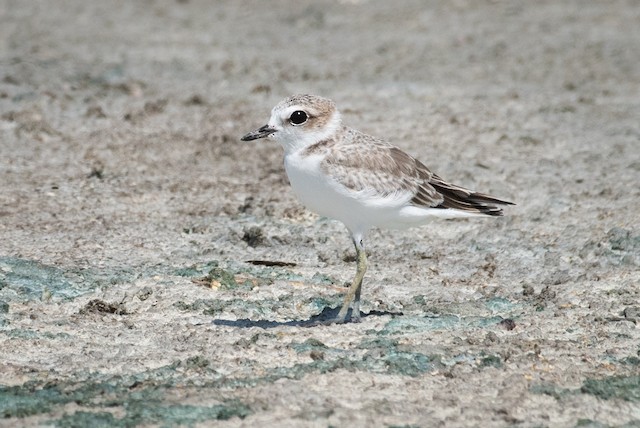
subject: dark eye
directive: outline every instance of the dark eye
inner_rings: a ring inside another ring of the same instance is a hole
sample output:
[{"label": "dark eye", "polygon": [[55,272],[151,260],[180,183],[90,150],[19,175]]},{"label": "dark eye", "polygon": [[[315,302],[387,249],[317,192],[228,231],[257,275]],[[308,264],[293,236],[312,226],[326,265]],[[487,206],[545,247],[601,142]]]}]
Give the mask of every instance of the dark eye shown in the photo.
[{"label": "dark eye", "polygon": [[295,125],[299,125],[304,123],[308,120],[308,116],[307,115],[304,111],[298,110],[292,113],[289,119],[292,124]]}]

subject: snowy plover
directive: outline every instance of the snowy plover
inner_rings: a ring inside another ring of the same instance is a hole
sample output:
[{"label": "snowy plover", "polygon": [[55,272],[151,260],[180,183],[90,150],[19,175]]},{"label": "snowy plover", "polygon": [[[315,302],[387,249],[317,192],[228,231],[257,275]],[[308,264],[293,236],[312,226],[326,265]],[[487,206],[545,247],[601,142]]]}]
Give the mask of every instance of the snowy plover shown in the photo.
[{"label": "snowy plover", "polygon": [[448,183],[432,172],[422,163],[387,142],[342,125],[340,113],[331,100],[313,95],[296,95],[282,101],[273,108],[269,122],[264,126],[243,136],[243,142],[268,137],[280,143],[284,149],[284,165],[293,190],[303,204],[320,215],[342,221],[349,231],[357,253],[357,271],[337,318],[331,322],[340,323],[345,322],[349,307],[353,301],[351,320],[359,322],[361,286],[366,269],[366,255],[363,241],[366,233],[373,227],[388,228],[402,228],[421,225],[433,217],[452,218],[479,216],[501,216],[504,212],[496,205],[512,205],[513,203]]}]

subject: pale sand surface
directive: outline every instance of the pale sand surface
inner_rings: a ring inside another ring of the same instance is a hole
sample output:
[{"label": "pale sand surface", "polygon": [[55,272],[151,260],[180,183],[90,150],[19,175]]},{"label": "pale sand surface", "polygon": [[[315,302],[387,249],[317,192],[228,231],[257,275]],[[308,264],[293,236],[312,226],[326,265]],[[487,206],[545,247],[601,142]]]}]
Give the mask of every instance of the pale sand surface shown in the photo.
[{"label": "pale sand surface", "polygon": [[[398,426],[638,426],[640,422],[640,5],[637,1],[335,1],[331,2],[239,1],[1,1],[0,6],[0,426],[164,426],[185,425],[317,427]],[[241,142],[239,136],[265,123],[273,104],[298,91],[332,97],[349,125],[392,141],[450,181],[517,202],[502,219],[442,221],[407,231],[373,231],[367,242],[370,266],[363,289],[363,323],[307,328],[303,322],[338,304],[355,267],[351,245],[343,225],[308,213],[294,198],[283,170],[281,148],[271,141]],[[295,265],[267,267],[249,264],[248,260],[280,261]]]}]

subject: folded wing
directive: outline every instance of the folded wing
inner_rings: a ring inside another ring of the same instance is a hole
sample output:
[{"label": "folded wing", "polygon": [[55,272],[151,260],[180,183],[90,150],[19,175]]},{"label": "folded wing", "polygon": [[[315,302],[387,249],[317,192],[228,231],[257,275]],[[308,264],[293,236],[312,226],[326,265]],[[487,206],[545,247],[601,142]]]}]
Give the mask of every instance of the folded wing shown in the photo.
[{"label": "folded wing", "polygon": [[362,194],[385,198],[397,196],[399,201],[406,198],[407,203],[415,206],[442,209],[450,209],[492,216],[501,216],[504,212],[496,205],[511,205],[513,203],[448,183],[432,172],[423,164],[398,148],[379,140],[370,141],[366,143],[338,144],[328,148],[328,153],[322,163],[323,170],[348,189]]}]

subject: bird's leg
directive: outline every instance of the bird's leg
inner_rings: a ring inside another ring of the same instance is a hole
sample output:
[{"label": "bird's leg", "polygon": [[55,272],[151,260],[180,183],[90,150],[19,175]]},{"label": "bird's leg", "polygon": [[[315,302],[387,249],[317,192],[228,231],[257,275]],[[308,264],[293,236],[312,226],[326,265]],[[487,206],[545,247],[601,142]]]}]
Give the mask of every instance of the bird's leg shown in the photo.
[{"label": "bird's leg", "polygon": [[360,322],[360,299],[362,283],[366,271],[367,265],[366,254],[362,240],[358,238],[354,238],[353,242],[356,250],[357,258],[357,271],[352,283],[345,296],[343,304],[339,313],[335,320],[336,323],[344,323],[351,303],[353,301],[352,321],[356,322]]},{"label": "bird's leg", "polygon": [[[356,292],[352,307],[351,322],[361,322],[360,303],[360,297],[362,289],[362,278],[360,284]],[[365,253],[363,249],[362,251],[363,255]],[[366,262],[366,254],[365,256],[365,264]],[[366,272],[366,264],[364,268]],[[364,272],[363,275],[364,277]]]}]

